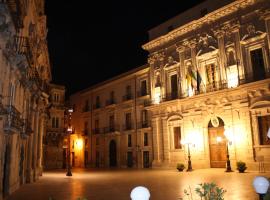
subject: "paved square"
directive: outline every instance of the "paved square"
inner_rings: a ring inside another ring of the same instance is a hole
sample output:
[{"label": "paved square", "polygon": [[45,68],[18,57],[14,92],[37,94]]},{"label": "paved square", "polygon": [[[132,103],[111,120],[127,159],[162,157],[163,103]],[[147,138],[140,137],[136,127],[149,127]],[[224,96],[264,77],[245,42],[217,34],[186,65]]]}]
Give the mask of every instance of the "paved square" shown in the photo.
[{"label": "paved square", "polygon": [[44,172],[43,176],[36,183],[24,185],[7,199],[9,200],[47,200],[51,197],[56,200],[75,200],[79,197],[85,197],[89,200],[107,200],[111,199],[124,200],[128,200],[131,191],[134,187],[142,185],[147,187],[150,191],[152,200],[178,200],[183,193],[183,189],[190,187],[194,189],[199,183],[206,182],[214,182],[220,186],[227,190],[225,197],[226,200],[253,200],[258,199],[257,195],[254,191],[252,184],[252,182],[255,176],[260,175],[270,177],[270,173],[259,174],[255,172],[240,173],[236,172],[229,173],[225,173],[223,169],[207,169],[195,170],[192,172],[179,172],[175,170],[145,169],[146,170],[126,169],[113,169],[109,170],[90,169],[86,170],[78,169],[73,169],[73,177],[65,177],[65,171],[60,171]]}]

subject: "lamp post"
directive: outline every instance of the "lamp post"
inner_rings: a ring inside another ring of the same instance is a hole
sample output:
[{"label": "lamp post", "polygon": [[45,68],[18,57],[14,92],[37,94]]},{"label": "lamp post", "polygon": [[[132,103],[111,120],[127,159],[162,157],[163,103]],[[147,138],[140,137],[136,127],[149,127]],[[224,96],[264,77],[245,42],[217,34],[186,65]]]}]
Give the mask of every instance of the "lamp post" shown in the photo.
[{"label": "lamp post", "polygon": [[190,149],[190,145],[195,145],[193,144],[189,141],[181,140],[181,144],[186,145],[187,145],[188,149],[188,167],[186,171],[188,172],[193,171],[192,166],[191,158]]},{"label": "lamp post", "polygon": [[72,133],[71,118],[71,117],[73,110],[71,107],[69,110],[68,108],[68,123],[67,132],[68,140],[67,151],[68,149],[67,156],[68,156],[67,163],[68,161],[67,166],[67,171],[66,176],[72,176],[71,168],[70,163],[70,134]]},{"label": "lamp post", "polygon": [[230,129],[225,129],[224,134],[226,138],[226,150],[227,156],[226,154],[227,159],[226,164],[226,171],[224,172],[233,172],[231,168],[230,160],[229,151],[229,145],[231,145],[232,141],[232,135]]},{"label": "lamp post", "polygon": [[264,197],[268,190],[269,186],[269,181],[267,180],[268,179],[262,176],[259,176],[255,177],[255,178],[253,182],[253,186],[256,192],[259,196],[259,199],[262,200],[264,199]]}]

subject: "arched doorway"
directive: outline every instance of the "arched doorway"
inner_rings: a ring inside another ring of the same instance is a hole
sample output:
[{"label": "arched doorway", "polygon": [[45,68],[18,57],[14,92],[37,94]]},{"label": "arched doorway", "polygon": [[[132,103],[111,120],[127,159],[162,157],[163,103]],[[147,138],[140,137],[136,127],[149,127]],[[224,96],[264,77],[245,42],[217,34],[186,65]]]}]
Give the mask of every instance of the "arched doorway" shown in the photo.
[{"label": "arched doorway", "polygon": [[209,145],[210,153],[210,166],[213,168],[225,168],[226,166],[226,138],[224,134],[224,123],[222,119],[218,117],[214,117],[209,121],[208,126]]},{"label": "arched doorway", "polygon": [[110,143],[109,147],[110,151],[109,155],[110,163],[110,167],[114,167],[117,166],[117,156],[116,152],[117,154],[116,144],[115,140],[111,140]]},{"label": "arched doorway", "polygon": [[9,184],[10,168],[10,161],[11,147],[8,143],[6,146],[4,160],[4,170],[2,183],[3,193],[3,197],[6,197],[9,193]]}]

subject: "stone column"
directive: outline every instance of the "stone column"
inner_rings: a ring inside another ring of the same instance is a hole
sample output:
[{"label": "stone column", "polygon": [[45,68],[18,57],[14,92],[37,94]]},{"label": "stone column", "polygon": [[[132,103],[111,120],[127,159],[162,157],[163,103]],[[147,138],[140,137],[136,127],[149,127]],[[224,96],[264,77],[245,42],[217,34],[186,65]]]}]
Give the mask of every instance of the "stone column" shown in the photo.
[{"label": "stone column", "polygon": [[152,143],[153,143],[153,161],[153,167],[158,166],[159,166],[161,161],[160,154],[161,154],[160,151],[160,120],[159,116],[156,116],[152,118],[153,135]]},{"label": "stone column", "polygon": [[[34,136],[33,134],[35,133],[32,133],[28,140],[27,155],[27,167],[26,172],[27,170],[26,177],[26,182],[29,183],[33,182],[33,155],[32,157],[33,153],[33,146],[34,140]],[[34,130],[34,121],[35,123],[34,114],[34,110],[32,110],[30,116],[31,125],[31,129]]]},{"label": "stone column", "polygon": [[165,166],[167,166],[169,164],[170,160],[170,156],[169,152],[170,148],[169,131],[168,128],[167,117],[163,116],[162,119],[162,138],[163,144],[162,142],[163,157]]},{"label": "stone column", "polygon": [[187,95],[186,93],[187,89],[186,78],[185,79],[186,74],[186,70],[184,64],[185,54],[184,56],[185,51],[185,47],[181,46],[179,46],[178,48],[177,46],[177,51],[179,55],[179,76],[180,82],[179,80],[180,84],[180,95],[181,97],[185,97]]},{"label": "stone column", "polygon": [[155,61],[153,57],[149,57],[148,59],[148,63],[150,67],[150,75],[149,80],[150,78],[150,85],[149,83],[150,87],[150,94],[152,98],[152,102],[154,99],[154,94],[155,84],[155,80],[154,76],[155,78],[154,65],[154,61]]},{"label": "stone column", "polygon": [[43,143],[44,127],[44,116],[43,114],[40,120],[39,130],[38,145],[38,153],[37,157],[38,159],[37,163],[37,167],[39,171],[39,174],[41,177],[42,173],[42,157],[43,147]]},{"label": "stone column", "polygon": [[38,142],[39,126],[39,111],[36,111],[34,115],[35,115],[34,126],[34,131],[33,146],[32,163],[32,167],[34,171],[33,170],[34,174],[33,174],[34,176],[34,180],[36,180],[38,174],[37,171],[37,158]]},{"label": "stone column", "polygon": [[225,66],[226,60],[225,62],[226,58],[225,50],[224,39],[224,32],[222,31],[217,31],[215,35],[216,35],[218,41],[219,55],[219,59],[220,63],[219,61],[220,77],[219,76],[221,83],[222,84],[223,84],[227,82],[227,79]]},{"label": "stone column", "polygon": [[235,41],[235,45],[236,57],[237,61],[238,69],[240,80],[245,78],[245,74],[244,70],[242,51],[240,43],[240,32],[239,34],[240,25],[237,24],[232,27],[232,34],[234,35]]},{"label": "stone column", "polygon": [[[266,30],[267,34],[267,38],[268,44],[267,54],[270,55],[270,14],[266,14],[264,17]],[[269,66],[265,66],[268,68],[268,74],[270,71]],[[270,62],[270,59],[267,61]]]}]

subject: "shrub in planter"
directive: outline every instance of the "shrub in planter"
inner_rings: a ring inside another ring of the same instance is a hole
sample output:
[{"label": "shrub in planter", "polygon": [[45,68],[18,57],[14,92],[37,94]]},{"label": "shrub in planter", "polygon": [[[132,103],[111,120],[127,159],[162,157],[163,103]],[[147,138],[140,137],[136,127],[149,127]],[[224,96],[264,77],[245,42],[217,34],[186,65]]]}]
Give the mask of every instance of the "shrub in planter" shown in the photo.
[{"label": "shrub in planter", "polygon": [[237,170],[241,173],[245,173],[243,172],[247,169],[246,164],[245,162],[239,161],[237,163]]},{"label": "shrub in planter", "polygon": [[185,168],[184,164],[180,163],[177,163],[177,167],[175,167],[179,170],[177,171],[183,171]]}]

